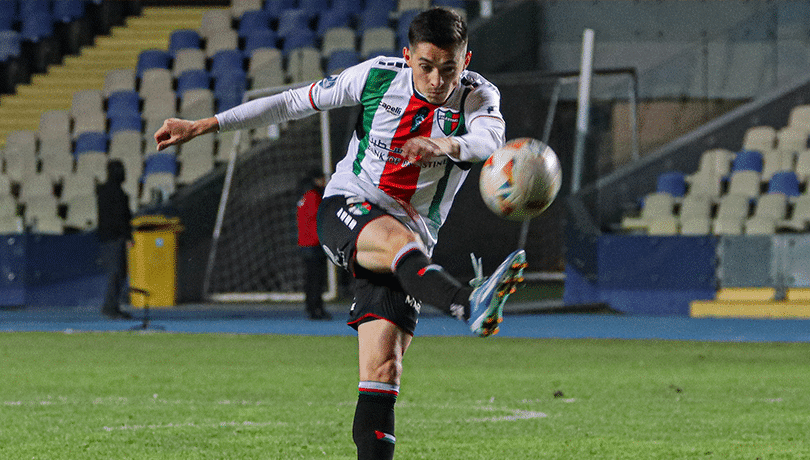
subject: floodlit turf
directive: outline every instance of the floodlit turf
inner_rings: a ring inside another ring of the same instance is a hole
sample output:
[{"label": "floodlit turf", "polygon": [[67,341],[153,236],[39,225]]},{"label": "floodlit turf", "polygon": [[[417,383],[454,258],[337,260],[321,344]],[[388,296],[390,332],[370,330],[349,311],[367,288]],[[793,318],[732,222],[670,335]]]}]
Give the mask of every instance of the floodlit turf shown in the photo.
[{"label": "floodlit turf", "polygon": [[[538,340],[417,337],[405,359],[405,374],[397,407],[397,459],[787,459],[810,458],[807,442],[810,423],[810,345],[588,340]],[[0,333],[0,459],[356,459],[350,433],[356,395],[356,346],[353,337],[325,337],[111,333]]]}]

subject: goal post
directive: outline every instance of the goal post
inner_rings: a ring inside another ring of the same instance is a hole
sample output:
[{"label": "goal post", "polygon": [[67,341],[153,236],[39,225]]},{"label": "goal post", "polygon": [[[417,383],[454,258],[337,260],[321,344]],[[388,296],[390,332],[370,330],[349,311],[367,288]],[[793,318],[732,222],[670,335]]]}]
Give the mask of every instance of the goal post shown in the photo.
[{"label": "goal post", "polygon": [[[307,172],[318,167],[329,177],[332,170],[332,161],[328,111],[323,111],[317,115],[253,131],[244,130],[236,132],[233,138],[204,278],[203,290],[206,300],[218,302],[302,302],[305,297],[303,292],[305,273],[300,249],[297,245],[296,204],[303,192],[300,185]],[[325,301],[337,298],[337,275],[335,266],[327,262],[327,285],[323,297]],[[246,92],[243,101],[268,96],[303,85],[298,84],[268,88]]]}]

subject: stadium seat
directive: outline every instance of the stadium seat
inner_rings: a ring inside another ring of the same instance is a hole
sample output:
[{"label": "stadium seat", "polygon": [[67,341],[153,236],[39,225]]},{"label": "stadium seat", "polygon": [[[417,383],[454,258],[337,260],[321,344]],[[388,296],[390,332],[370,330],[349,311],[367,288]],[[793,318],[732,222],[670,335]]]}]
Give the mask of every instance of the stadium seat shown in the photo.
[{"label": "stadium seat", "polygon": [[101,153],[107,153],[107,143],[108,141],[106,132],[85,132],[77,136],[74,149],[74,155],[77,157],[90,152]]},{"label": "stadium seat", "polygon": [[18,204],[14,196],[10,194],[0,194],[0,218],[7,218],[17,216],[18,212]]},{"label": "stadium seat", "polygon": [[164,120],[168,118],[175,117],[177,114],[177,97],[174,91],[163,93],[163,96],[158,95],[151,97],[145,99],[142,114],[143,118],[149,120],[153,119]]},{"label": "stadium seat", "polygon": [[18,19],[18,12],[17,7],[18,5],[16,1],[0,1],[0,31],[12,30]]},{"label": "stadium seat", "polygon": [[333,52],[328,58],[326,73],[329,75],[335,75],[350,67],[359,63],[359,56],[357,52],[353,50],[339,50]]},{"label": "stadium seat", "polygon": [[396,44],[396,38],[394,30],[388,27],[379,27],[365,30],[361,37],[361,44],[360,48],[362,57],[366,59],[379,55],[388,55],[394,51]]},{"label": "stadium seat", "polygon": [[[332,0],[330,10],[340,11],[344,12],[348,14],[352,17],[356,16],[363,11],[364,2],[362,2],[354,0]],[[391,11],[392,7],[388,6],[388,11]],[[372,2],[365,2],[367,4]]]},{"label": "stadium seat", "polygon": [[359,14],[358,23],[358,31],[362,33],[363,32],[370,29],[384,27],[390,27],[390,15],[395,9],[394,2],[382,1],[378,1],[372,2],[367,2],[364,10]]},{"label": "stadium seat", "polygon": [[779,171],[772,176],[769,182],[768,193],[777,193],[785,195],[787,197],[796,197],[800,195],[800,186],[797,175],[794,171],[790,170],[788,171]]},{"label": "stadium seat", "polygon": [[53,152],[45,153],[40,155],[40,174],[49,177],[52,182],[57,183],[64,183],[65,178],[72,174],[74,169],[74,160],[68,149],[63,152]]},{"label": "stadium seat", "polygon": [[327,0],[298,0],[298,8],[306,12],[311,17],[317,16],[322,12],[328,10],[329,5]]},{"label": "stadium seat", "polygon": [[791,150],[772,150],[763,154],[763,168],[761,176],[762,181],[767,182],[776,172],[784,170],[791,170],[795,169],[795,153]]},{"label": "stadium seat", "polygon": [[180,103],[179,117],[185,119],[199,119],[209,117],[215,115],[213,90],[207,89],[191,89],[181,96]]},{"label": "stadium seat", "polygon": [[295,83],[312,81],[321,79],[324,75],[321,66],[321,58],[320,53],[317,49],[309,47],[304,47],[295,50],[289,54],[287,70],[288,76],[291,82]]},{"label": "stadium seat", "polygon": [[60,137],[69,136],[71,127],[71,123],[69,111],[65,110],[50,110],[44,112],[40,115],[39,128],[39,132],[38,130],[40,140],[53,137]]},{"label": "stadium seat", "polygon": [[171,196],[176,191],[176,178],[174,174],[168,173],[151,173],[143,179],[143,186],[141,196],[139,201],[142,205],[157,204],[153,202],[159,197],[164,200]]},{"label": "stadium seat", "polygon": [[797,153],[796,160],[795,171],[799,180],[803,184],[807,184],[810,177],[810,149],[806,149]]},{"label": "stadium seat", "polygon": [[143,140],[140,132],[130,131],[118,131],[110,134],[110,142],[108,154],[111,159],[135,158],[141,160],[143,153]]},{"label": "stadium seat", "polygon": [[268,13],[263,10],[254,10],[252,11],[246,11],[241,17],[237,29],[238,36],[243,39],[255,31],[262,31],[271,30],[270,25],[270,19]]},{"label": "stadium seat", "polygon": [[[199,151],[189,155],[181,156],[181,162],[180,171],[177,179],[177,183],[182,184],[188,184],[192,183],[201,177],[213,170],[214,166],[214,161],[213,152],[209,155]],[[213,142],[211,146],[213,151]],[[197,139],[204,137],[205,136],[201,136]]]},{"label": "stadium seat", "polygon": [[173,175],[176,175],[178,171],[177,164],[177,159],[174,154],[162,153],[157,153],[149,156],[145,159],[143,176],[146,177],[151,174],[158,173],[169,173]]},{"label": "stadium seat", "polygon": [[284,38],[282,50],[283,54],[288,55],[293,51],[302,48],[316,48],[316,37],[314,32],[308,29],[302,29],[298,31],[290,33]]},{"label": "stadium seat", "polygon": [[33,154],[10,153],[7,148],[4,156],[5,166],[5,174],[10,178],[16,182],[23,182],[27,177],[36,174],[38,168],[37,159]]},{"label": "stadium seat", "polygon": [[217,53],[211,58],[211,75],[215,78],[221,75],[236,72],[244,72],[244,61],[242,52],[239,50],[234,49],[230,50],[224,50]]},{"label": "stadium seat", "polygon": [[744,135],[742,149],[747,150],[770,151],[776,147],[776,130],[770,126],[755,126],[747,129]]},{"label": "stadium seat", "polygon": [[277,49],[279,41],[276,33],[271,30],[265,30],[261,31],[254,31],[245,38],[245,45],[243,49],[244,55],[249,59],[258,49]]},{"label": "stadium seat", "polygon": [[106,73],[103,89],[103,95],[107,97],[114,92],[119,91],[134,91],[136,88],[136,77],[134,69],[113,69]]},{"label": "stadium seat", "polygon": [[134,90],[114,91],[107,99],[107,108],[106,112],[109,119],[110,118],[121,115],[136,115],[140,114],[141,108],[140,109],[141,101],[138,92]]},{"label": "stadium seat", "polygon": [[174,92],[172,75],[170,69],[160,69],[154,68],[152,69],[146,70],[140,78],[139,88],[138,89],[141,96],[145,101],[149,100],[150,95],[157,94],[161,96],[161,97],[168,92]]},{"label": "stadium seat", "polygon": [[718,211],[712,226],[712,233],[716,235],[739,235],[743,233],[743,229],[744,223],[748,216],[750,208],[750,198],[742,195],[729,194],[722,197],[718,207]]},{"label": "stadium seat", "polygon": [[34,157],[37,150],[37,136],[36,132],[29,130],[16,130],[9,133],[6,138],[6,144],[4,152],[5,156],[18,155],[23,156]]},{"label": "stadium seat", "polygon": [[58,203],[55,197],[44,197],[38,197],[29,201],[24,204],[24,214],[26,226],[29,226],[34,233],[53,233],[57,234],[62,233],[62,229],[59,225],[58,216]]},{"label": "stadium seat", "polygon": [[200,28],[199,30],[200,34],[203,38],[207,39],[214,35],[218,32],[232,29],[232,17],[230,11],[223,9],[208,9],[202,15]]},{"label": "stadium seat", "polygon": [[143,129],[143,121],[139,113],[133,113],[129,114],[123,114],[115,115],[109,119],[109,134],[111,135],[119,131],[134,131],[141,133]]},{"label": "stadium seat", "polygon": [[205,53],[208,58],[212,57],[219,51],[231,49],[238,49],[239,45],[239,38],[237,32],[234,30],[230,29],[215,32],[212,36],[208,37],[205,47]]},{"label": "stadium seat", "polygon": [[[319,37],[323,37],[329,29],[338,28],[350,28],[352,25],[352,12],[348,9],[337,7],[334,6],[319,15],[316,32]],[[359,2],[352,2],[355,4],[359,4]]]},{"label": "stadium seat", "polygon": [[35,199],[42,197],[54,197],[54,184],[49,176],[40,174],[33,174],[26,177],[24,181],[20,184],[20,188],[18,200],[21,203],[26,204]]},{"label": "stadium seat", "polygon": [[299,33],[305,30],[309,30],[310,14],[304,10],[300,9],[287,9],[282,11],[281,15],[279,17],[277,31],[279,38],[286,39],[289,35]]},{"label": "stadium seat", "polygon": [[788,122],[788,126],[808,130],[810,130],[810,105],[797,105],[790,111]]},{"label": "stadium seat", "polygon": [[691,194],[685,196],[682,201],[678,215],[680,222],[681,232],[684,232],[684,228],[689,229],[693,229],[692,231],[699,234],[707,234],[709,231],[709,227],[711,219],[712,201],[708,196],[699,194]]},{"label": "stadium seat", "polygon": [[64,225],[70,228],[87,231],[96,228],[98,224],[98,215],[97,202],[95,194],[73,197],[65,202],[66,206],[66,215]]},{"label": "stadium seat", "polygon": [[397,9],[399,13],[414,11],[422,11],[427,9],[431,7],[431,0],[397,0]]},{"label": "stadium seat", "polygon": [[216,102],[216,111],[219,112],[229,109],[241,103],[245,91],[247,86],[247,78],[246,73],[240,69],[239,70],[220,74],[214,84],[214,95]]},{"label": "stadium seat", "polygon": [[777,230],[786,230],[798,232],[804,232],[810,229],[810,194],[805,194],[795,198],[790,216],[782,221],[777,222]]},{"label": "stadium seat", "polygon": [[137,76],[141,78],[146,70],[155,68],[162,69],[169,69],[172,60],[172,56],[168,51],[155,49],[143,50],[139,55],[136,70],[137,68]]},{"label": "stadium seat", "polygon": [[185,92],[194,89],[210,89],[211,83],[211,79],[209,74],[207,71],[200,69],[192,69],[184,72],[177,78],[177,94],[182,99]]},{"label": "stadium seat", "polygon": [[13,30],[0,30],[0,93],[5,94],[10,94],[16,92],[16,86],[29,78],[29,68],[27,64],[27,60],[22,54],[22,40],[19,33]]},{"label": "stadium seat", "polygon": [[176,56],[178,51],[185,49],[199,49],[201,45],[202,40],[198,31],[190,29],[178,29],[171,32],[169,39],[169,51],[172,56]]},{"label": "stadium seat", "polygon": [[76,157],[76,168],[75,173],[78,175],[86,175],[94,177],[98,183],[102,183],[106,181],[107,177],[107,167],[108,157],[105,152],[86,152]]},{"label": "stadium seat", "polygon": [[810,128],[804,128],[792,126],[787,126],[777,131],[776,136],[776,149],[783,152],[787,151],[798,152],[803,151],[808,149],[808,139],[810,136]]},{"label": "stadium seat", "polygon": [[682,197],[686,192],[686,183],[685,174],[675,171],[670,171],[672,172],[663,173],[658,176],[657,183],[657,192],[662,193],[667,193],[675,197]]},{"label": "stadium seat", "polygon": [[765,235],[774,234],[777,228],[777,223],[783,220],[786,215],[788,204],[788,199],[783,193],[769,193],[761,196],[757,201],[754,215],[745,223],[745,234],[752,235]]},{"label": "stadium seat", "polygon": [[207,57],[204,51],[199,49],[186,49],[178,51],[178,52],[173,62],[172,69],[172,75],[175,79],[179,77],[185,72],[191,70],[206,70],[207,66]]},{"label": "stadium seat", "polygon": [[[7,175],[0,173],[0,198],[8,196],[12,196],[12,181]],[[5,215],[8,209],[0,205],[0,215]]]},{"label": "stadium seat", "polygon": [[262,48],[253,52],[250,58],[248,68],[248,75],[250,79],[250,89],[256,89],[270,87],[279,86],[284,84],[284,76],[282,56],[280,50],[273,48]]},{"label": "stadium seat", "polygon": [[731,172],[742,171],[754,171],[761,173],[763,169],[763,156],[760,151],[752,150],[744,150],[737,153],[732,163]]},{"label": "stadium seat", "polygon": [[87,115],[103,115],[104,111],[104,97],[101,90],[81,90],[73,93],[70,114],[74,118],[75,118]]},{"label": "stadium seat", "polygon": [[82,174],[70,174],[64,178],[61,195],[60,196],[60,202],[64,203],[76,197],[96,194],[96,180],[93,176]]},{"label": "stadium seat", "polygon": [[346,27],[338,27],[327,30],[323,36],[321,47],[322,56],[328,58],[333,52],[346,50],[355,52],[356,48],[356,37],[353,29]]},{"label": "stadium seat", "polygon": [[408,45],[408,32],[411,21],[422,11],[418,9],[410,9],[408,10],[400,11],[397,23],[397,34],[398,46],[400,49]]},{"label": "stadium seat", "polygon": [[674,215],[674,198],[670,195],[666,193],[652,193],[645,196],[642,204],[640,216],[637,217],[627,216],[622,219],[622,229],[629,231],[640,230],[646,231],[653,220]]},{"label": "stadium seat", "polygon": [[748,170],[734,171],[729,179],[728,194],[733,195],[743,196],[747,198],[756,198],[761,192],[761,175],[755,171]]},{"label": "stadium seat", "polygon": [[250,11],[254,11],[261,10],[263,5],[262,6],[263,0],[241,0],[237,1],[232,1],[230,11],[231,16],[237,20],[241,18],[243,14]]}]

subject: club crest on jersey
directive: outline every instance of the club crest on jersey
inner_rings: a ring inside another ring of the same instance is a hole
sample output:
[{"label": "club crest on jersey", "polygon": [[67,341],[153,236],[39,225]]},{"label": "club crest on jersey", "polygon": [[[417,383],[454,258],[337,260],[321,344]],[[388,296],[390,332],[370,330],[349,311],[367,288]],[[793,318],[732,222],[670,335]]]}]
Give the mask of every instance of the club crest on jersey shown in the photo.
[{"label": "club crest on jersey", "polygon": [[319,83],[320,86],[325,89],[328,89],[335,85],[337,79],[335,76],[331,76],[321,80]]},{"label": "club crest on jersey", "polygon": [[436,120],[439,127],[444,134],[449,136],[456,132],[460,124],[461,118],[461,113],[453,111],[449,109],[437,109],[436,116]]},{"label": "club crest on jersey", "polygon": [[353,215],[359,216],[366,215],[370,212],[371,208],[370,203],[366,201],[361,199],[354,198],[347,200],[347,208],[349,213]]}]

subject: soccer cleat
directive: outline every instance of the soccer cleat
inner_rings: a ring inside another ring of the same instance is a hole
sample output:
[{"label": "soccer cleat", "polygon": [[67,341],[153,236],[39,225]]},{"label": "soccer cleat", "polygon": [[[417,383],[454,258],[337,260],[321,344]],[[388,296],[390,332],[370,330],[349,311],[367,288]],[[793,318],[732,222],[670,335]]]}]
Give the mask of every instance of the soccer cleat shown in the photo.
[{"label": "soccer cleat", "polygon": [[511,253],[489,278],[485,279],[481,273],[481,261],[472,256],[477,277],[470,283],[475,287],[470,297],[470,316],[468,323],[472,332],[481,337],[487,337],[498,333],[499,325],[503,320],[503,306],[511,293],[515,292],[517,284],[523,281],[523,269],[527,266],[525,253],[522,249]]}]

